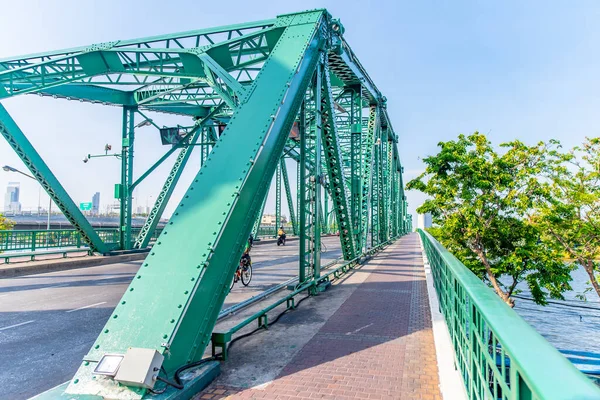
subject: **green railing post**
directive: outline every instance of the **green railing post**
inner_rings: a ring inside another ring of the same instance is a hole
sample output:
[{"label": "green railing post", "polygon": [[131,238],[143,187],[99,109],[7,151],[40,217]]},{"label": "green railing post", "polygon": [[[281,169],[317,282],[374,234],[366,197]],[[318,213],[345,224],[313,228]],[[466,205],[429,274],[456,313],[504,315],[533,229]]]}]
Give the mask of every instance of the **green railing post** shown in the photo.
[{"label": "green railing post", "polygon": [[36,233],[37,232],[33,231],[31,233],[31,250],[34,251],[35,251],[36,247]]}]

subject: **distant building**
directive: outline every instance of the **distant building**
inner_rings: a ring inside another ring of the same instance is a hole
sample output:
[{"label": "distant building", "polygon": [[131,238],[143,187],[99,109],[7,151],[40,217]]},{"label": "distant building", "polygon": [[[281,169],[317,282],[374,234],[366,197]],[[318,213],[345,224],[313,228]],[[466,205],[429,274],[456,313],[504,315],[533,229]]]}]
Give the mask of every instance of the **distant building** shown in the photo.
[{"label": "distant building", "polygon": [[21,211],[21,205],[19,201],[20,189],[20,182],[9,182],[5,196],[4,203],[4,211],[7,212],[17,213]]},{"label": "distant building", "polygon": [[145,215],[149,214],[149,210],[150,211],[148,206],[137,206],[136,210],[136,214],[139,215]]},{"label": "distant building", "polygon": [[417,224],[417,228],[421,229],[430,228],[432,225],[432,218],[431,213],[426,213],[424,214],[418,214]]},{"label": "distant building", "polygon": [[92,200],[92,211],[91,209],[92,215],[99,215],[100,211],[100,194],[101,193],[97,192],[93,195]]},{"label": "distant building", "polygon": [[[263,214],[261,221],[261,224],[268,225],[275,225],[276,218],[276,214]],[[287,217],[281,214],[280,219],[280,223],[283,224],[287,223]]]}]

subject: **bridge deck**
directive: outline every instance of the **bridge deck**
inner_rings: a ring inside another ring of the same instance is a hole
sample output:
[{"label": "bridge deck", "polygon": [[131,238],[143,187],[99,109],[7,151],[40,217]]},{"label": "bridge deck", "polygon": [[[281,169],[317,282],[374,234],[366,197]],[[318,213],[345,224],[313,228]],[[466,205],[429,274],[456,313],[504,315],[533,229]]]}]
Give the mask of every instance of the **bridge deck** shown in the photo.
[{"label": "bridge deck", "polygon": [[[370,399],[440,399],[436,358],[424,269],[417,234],[411,234],[396,242],[354,274],[364,276],[351,278],[332,289],[314,301],[321,302],[321,307],[327,306],[326,296],[344,286],[355,286],[342,304],[312,332],[312,336],[283,367],[273,380],[251,387],[237,387],[228,376],[227,369],[233,367],[239,377],[248,370],[248,365],[234,366],[223,365],[224,377],[218,379],[195,399],[235,398],[296,399],[320,398],[339,399],[361,398]],[[268,359],[259,354],[254,354],[254,363],[269,363]],[[268,335],[262,337],[267,342],[275,329],[285,329],[274,325]]]}]

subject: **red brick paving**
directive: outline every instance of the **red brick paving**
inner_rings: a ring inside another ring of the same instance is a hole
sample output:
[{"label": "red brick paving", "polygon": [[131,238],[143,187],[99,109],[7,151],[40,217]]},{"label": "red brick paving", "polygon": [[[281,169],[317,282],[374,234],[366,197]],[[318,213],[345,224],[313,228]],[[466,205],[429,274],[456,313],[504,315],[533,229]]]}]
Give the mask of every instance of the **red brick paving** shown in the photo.
[{"label": "red brick paving", "polygon": [[440,399],[438,375],[424,271],[417,234],[412,234],[402,238],[373,261],[374,265],[368,277],[285,367],[274,381],[260,388],[244,389],[211,385],[196,398],[203,399],[347,399]]}]

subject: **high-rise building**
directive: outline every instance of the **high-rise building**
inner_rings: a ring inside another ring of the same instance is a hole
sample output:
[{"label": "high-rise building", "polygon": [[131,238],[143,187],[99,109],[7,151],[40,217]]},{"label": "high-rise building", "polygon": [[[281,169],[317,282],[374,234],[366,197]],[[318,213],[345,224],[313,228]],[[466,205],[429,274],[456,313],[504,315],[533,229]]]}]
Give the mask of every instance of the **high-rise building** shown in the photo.
[{"label": "high-rise building", "polygon": [[93,195],[92,200],[92,215],[99,215],[100,211],[100,194],[101,193],[97,192]]},{"label": "high-rise building", "polygon": [[432,225],[432,218],[431,213],[426,213],[424,214],[418,214],[417,224],[417,228],[421,229],[430,228]]},{"label": "high-rise building", "polygon": [[20,189],[20,182],[9,182],[5,195],[4,204],[4,212],[11,212],[16,213],[21,211],[21,205],[19,201]]}]

